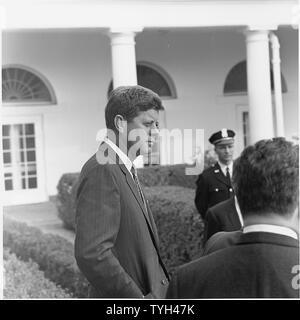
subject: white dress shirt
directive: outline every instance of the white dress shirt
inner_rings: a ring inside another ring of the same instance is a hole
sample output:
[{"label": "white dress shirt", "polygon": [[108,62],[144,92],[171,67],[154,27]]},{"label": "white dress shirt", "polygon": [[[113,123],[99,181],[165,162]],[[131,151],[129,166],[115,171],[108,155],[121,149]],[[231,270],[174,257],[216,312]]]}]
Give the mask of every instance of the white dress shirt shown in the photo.
[{"label": "white dress shirt", "polygon": [[235,203],[235,207],[238,214],[238,217],[240,221],[242,228],[244,227],[244,223],[242,215],[240,209],[237,199],[237,198],[238,197],[234,196]]},{"label": "white dress shirt", "polygon": [[228,165],[222,163],[218,161],[220,167],[225,177],[226,175],[226,169],[228,166],[229,170],[230,177],[232,177],[232,174],[233,162],[232,162]]},{"label": "white dress shirt", "polygon": [[133,165],[132,161],[131,161],[125,153],[114,143],[109,139],[106,137],[104,140],[115,152],[119,157],[124,164],[127,169],[131,175],[132,177],[131,169]]},{"label": "white dress shirt", "polygon": [[243,233],[260,232],[266,232],[278,234],[288,236],[298,240],[298,236],[296,232],[293,230],[289,228],[281,226],[266,224],[254,224],[256,225],[252,225],[244,227],[243,232]]}]

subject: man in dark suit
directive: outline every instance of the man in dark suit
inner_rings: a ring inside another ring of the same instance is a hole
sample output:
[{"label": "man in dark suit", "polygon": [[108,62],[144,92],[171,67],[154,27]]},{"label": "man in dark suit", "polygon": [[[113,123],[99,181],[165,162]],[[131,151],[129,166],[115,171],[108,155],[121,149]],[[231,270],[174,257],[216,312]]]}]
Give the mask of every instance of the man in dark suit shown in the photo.
[{"label": "man in dark suit", "polygon": [[281,137],[268,140],[261,140],[254,145],[247,147],[236,161],[233,177],[235,191],[244,220],[244,228],[242,233],[236,232],[235,238],[236,244],[220,249],[197,260],[179,268],[175,273],[171,281],[166,298],[299,298],[300,288],[297,280],[299,276],[299,223],[299,148]]},{"label": "man in dark suit", "polygon": [[204,256],[216,251],[222,249],[229,247],[236,244],[240,239],[243,233],[241,229],[237,231],[221,231],[214,234],[207,240],[203,249],[202,256]]},{"label": "man in dark suit", "polygon": [[231,183],[232,168],[234,147],[234,138],[235,134],[234,131],[227,129],[223,129],[213,134],[209,139],[209,142],[214,145],[215,152],[218,156],[218,162],[211,167],[206,169],[200,174],[196,183],[195,205],[204,220],[207,209],[223,201],[228,199],[234,195],[233,189]]},{"label": "man in dark suit", "polygon": [[107,138],[100,146],[96,154],[89,159],[83,167],[80,175],[77,194],[76,221],[75,256],[80,269],[91,284],[89,297],[114,298],[161,298],[165,295],[168,284],[168,274],[160,256],[159,250],[157,229],[149,206],[137,177],[133,162],[139,154],[149,154],[154,143],[158,127],[158,112],[163,109],[159,96],[150,90],[139,86],[129,86],[116,88],[110,95],[105,111],[105,118],[108,131]]},{"label": "man in dark suit", "polygon": [[212,207],[208,209],[205,218],[204,241],[205,242],[214,234],[221,231],[235,231],[240,230],[243,226],[243,220],[238,203],[236,197],[231,197],[230,199],[223,201]]}]

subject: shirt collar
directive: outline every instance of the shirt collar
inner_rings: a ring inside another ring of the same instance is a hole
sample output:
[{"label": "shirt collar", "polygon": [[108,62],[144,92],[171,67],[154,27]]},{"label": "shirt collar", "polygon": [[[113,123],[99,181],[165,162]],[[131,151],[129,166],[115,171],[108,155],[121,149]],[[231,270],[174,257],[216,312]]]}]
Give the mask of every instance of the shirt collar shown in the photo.
[{"label": "shirt collar", "polygon": [[104,140],[115,152],[119,157],[124,164],[127,169],[132,176],[131,169],[133,165],[132,161],[131,161],[125,153],[114,143],[108,138],[106,137]]},{"label": "shirt collar", "polygon": [[289,228],[281,226],[265,224],[255,224],[257,225],[252,225],[244,227],[243,232],[243,233],[258,232],[266,232],[278,234],[288,236],[298,240],[298,236],[296,232],[293,230]]},{"label": "shirt collar", "polygon": [[242,215],[240,209],[237,198],[238,197],[234,196],[235,205],[237,213],[238,213],[238,217],[240,221],[242,227],[244,227],[244,223]]},{"label": "shirt collar", "polygon": [[227,165],[222,163],[219,161],[218,162],[218,163],[224,175],[226,176],[226,169],[228,166],[229,170],[230,176],[232,176],[232,172],[233,162],[231,162],[231,163]]}]

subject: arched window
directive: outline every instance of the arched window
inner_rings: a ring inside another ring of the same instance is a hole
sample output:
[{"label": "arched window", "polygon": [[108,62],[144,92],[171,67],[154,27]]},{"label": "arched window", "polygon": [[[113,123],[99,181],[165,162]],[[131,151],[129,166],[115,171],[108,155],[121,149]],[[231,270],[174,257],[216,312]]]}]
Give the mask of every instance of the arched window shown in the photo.
[{"label": "arched window", "polygon": [[[137,80],[138,84],[151,90],[158,94],[161,98],[172,99],[176,98],[176,92],[175,87],[172,80],[168,74],[163,70],[159,67],[151,63],[145,62],[139,62],[137,65]],[[111,80],[108,90],[108,94],[110,93],[113,87],[113,83]]]},{"label": "arched window", "polygon": [[[226,78],[224,86],[223,93],[226,95],[243,95],[247,94],[247,73],[246,60],[243,60],[234,66],[229,72]],[[287,87],[286,82],[282,74],[281,76],[282,90],[283,94],[287,92]],[[270,77],[271,79],[271,87],[272,91],[274,90],[273,71],[270,67],[271,71]]]},{"label": "arched window", "polygon": [[55,104],[56,100],[54,92],[49,82],[41,75],[36,72],[37,71],[30,70],[24,67],[16,66],[10,66],[2,68],[2,99],[3,103],[8,104]]}]

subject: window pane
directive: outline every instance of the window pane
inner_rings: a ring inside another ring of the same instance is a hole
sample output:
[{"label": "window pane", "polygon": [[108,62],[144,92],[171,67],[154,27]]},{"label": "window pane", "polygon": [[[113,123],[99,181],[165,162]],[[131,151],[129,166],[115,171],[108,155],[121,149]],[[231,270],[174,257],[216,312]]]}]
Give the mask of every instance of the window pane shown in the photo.
[{"label": "window pane", "polygon": [[35,148],[35,139],[33,138],[26,138],[26,146],[27,150],[29,148]]},{"label": "window pane", "polygon": [[22,135],[24,134],[24,125],[20,124],[18,125],[16,125],[18,129],[19,134]]},{"label": "window pane", "polygon": [[27,161],[32,162],[30,161],[35,161],[36,159],[35,155],[35,151],[27,151]]},{"label": "window pane", "polygon": [[29,187],[30,189],[37,188],[37,178],[30,178],[28,179],[29,185]]},{"label": "window pane", "polygon": [[11,163],[11,154],[6,152],[4,152],[3,155],[3,161],[6,165],[6,163]]},{"label": "window pane", "polygon": [[12,177],[12,173],[5,173],[4,176],[6,178]]},{"label": "window pane", "polygon": [[25,128],[26,135],[30,134],[34,134],[34,125],[32,124],[27,124],[26,123]]},{"label": "window pane", "polygon": [[23,137],[20,137],[19,142],[20,148],[23,149],[24,148]]},{"label": "window pane", "polygon": [[11,190],[13,190],[13,184],[12,180],[5,180],[5,189],[6,191]]},{"label": "window pane", "polygon": [[2,98],[4,102],[17,101],[43,101],[52,102],[52,98],[50,92],[48,88],[42,79],[33,73],[29,71],[25,70],[21,68],[11,67],[6,68],[2,69],[2,76],[3,84],[2,94]]},{"label": "window pane", "polygon": [[10,149],[10,139],[3,139],[3,150],[5,150]]},{"label": "window pane", "polygon": [[28,164],[28,174],[31,175],[37,175],[36,166],[36,164],[34,163],[30,164]]},{"label": "window pane", "polygon": [[22,189],[26,189],[26,180],[24,177],[22,180]]},{"label": "window pane", "polygon": [[24,151],[20,151],[21,161],[22,163],[25,162],[25,158]]},{"label": "window pane", "polygon": [[150,89],[157,93],[160,96],[172,96],[171,91],[167,82],[161,74],[152,68],[147,66],[142,65],[138,65],[137,68],[137,74],[138,84],[145,87]]},{"label": "window pane", "polygon": [[5,137],[5,136],[8,137],[9,136],[10,126],[8,125],[3,125],[2,128],[2,136]]}]

